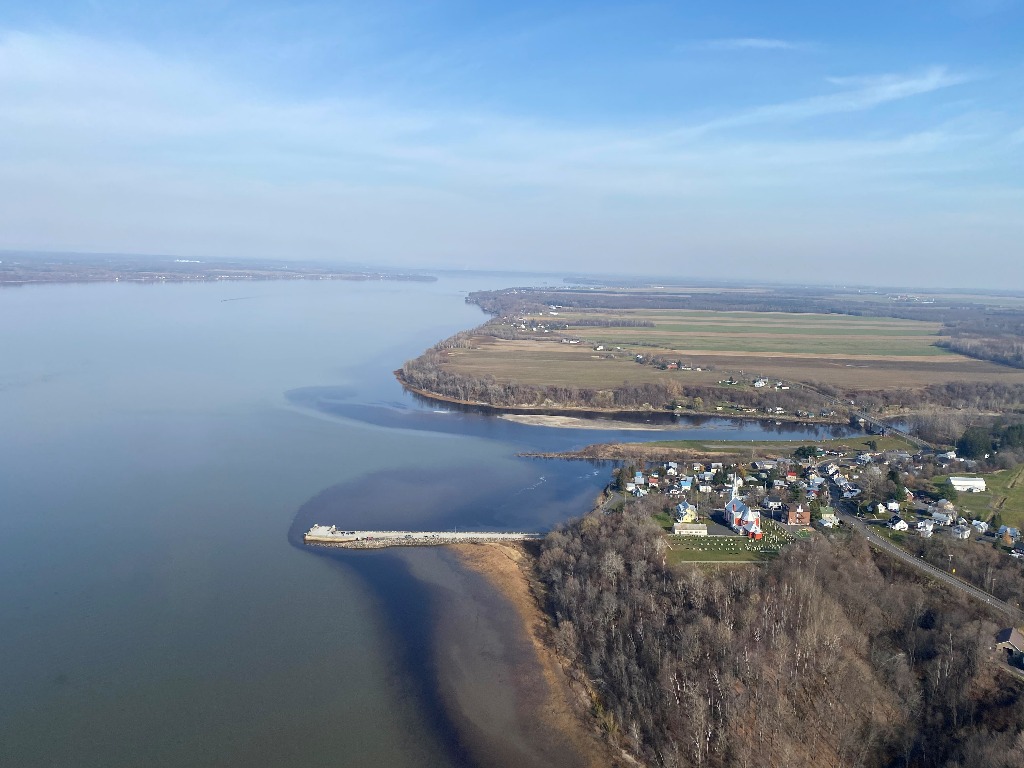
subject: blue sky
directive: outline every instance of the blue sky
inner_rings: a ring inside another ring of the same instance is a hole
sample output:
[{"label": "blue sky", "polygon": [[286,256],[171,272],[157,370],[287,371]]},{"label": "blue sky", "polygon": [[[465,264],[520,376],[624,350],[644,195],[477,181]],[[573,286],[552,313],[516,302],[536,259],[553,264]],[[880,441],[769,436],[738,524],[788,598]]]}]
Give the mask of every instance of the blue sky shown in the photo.
[{"label": "blue sky", "polygon": [[793,2],[644,3],[272,2],[36,2],[0,7],[0,248],[317,259],[390,265],[629,271],[678,277],[1024,288],[1024,0],[941,0],[844,4]]}]

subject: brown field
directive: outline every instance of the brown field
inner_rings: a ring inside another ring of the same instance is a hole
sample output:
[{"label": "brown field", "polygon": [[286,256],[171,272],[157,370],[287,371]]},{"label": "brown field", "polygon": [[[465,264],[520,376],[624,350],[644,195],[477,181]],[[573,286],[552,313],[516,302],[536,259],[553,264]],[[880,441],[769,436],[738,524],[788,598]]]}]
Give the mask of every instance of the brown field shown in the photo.
[{"label": "brown field", "polygon": [[[629,332],[637,337],[656,329],[624,329],[584,328],[564,335],[579,335],[586,343],[571,345],[560,343],[559,338],[508,340],[484,336],[475,337],[475,349],[454,349],[446,365],[454,371],[477,376],[493,375],[499,382],[515,381],[523,384],[558,385],[607,389],[627,384],[674,381],[696,384],[714,384],[730,375],[746,378],[761,376],[789,381],[818,382],[853,390],[874,390],[892,388],[915,388],[946,381],[1024,383],[1024,372],[951,353],[931,354],[887,354],[880,348],[872,354],[849,354],[842,351],[847,335],[829,336],[834,345],[829,352],[791,351],[764,351],[652,347],[620,342],[623,351],[594,351],[594,338],[611,332]],[[693,367],[714,367],[714,371],[664,371],[636,364],[635,354],[658,354],[682,359]],[[749,347],[750,337],[737,337],[736,346]],[[728,334],[718,334],[717,344],[725,344]]]}]

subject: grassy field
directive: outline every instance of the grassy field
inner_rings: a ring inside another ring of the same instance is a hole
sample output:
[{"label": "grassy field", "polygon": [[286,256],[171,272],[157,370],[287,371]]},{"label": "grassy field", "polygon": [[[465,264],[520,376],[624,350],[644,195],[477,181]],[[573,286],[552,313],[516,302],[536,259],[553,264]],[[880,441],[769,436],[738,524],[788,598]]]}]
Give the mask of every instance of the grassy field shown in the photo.
[{"label": "grassy field", "polygon": [[[535,316],[537,322],[569,323],[569,329],[510,341],[485,335],[475,337],[473,349],[452,349],[446,365],[456,371],[477,376],[491,375],[499,382],[612,389],[628,384],[675,382],[682,384],[713,385],[732,374],[743,383],[758,375],[793,382],[818,382],[839,386],[849,391],[920,387],[944,381],[1024,383],[1024,371],[963,357],[936,346],[940,324],[891,318],[841,315],[671,310],[594,310]],[[634,362],[637,354],[650,357],[658,354],[704,370],[664,370]],[[650,321],[654,327],[594,327],[577,325],[583,319]],[[580,345],[558,343],[564,338],[581,339]]]},{"label": "grassy field", "polygon": [[776,452],[789,456],[798,445],[815,445],[831,450],[839,450],[855,454],[872,450],[870,443],[874,443],[878,451],[897,450],[915,451],[916,449],[911,443],[897,436],[874,437],[862,436],[801,442],[797,441],[750,441],[750,442],[698,440],[656,441],[644,444],[655,446],[685,449],[713,454],[734,452],[740,450],[745,452],[752,451],[760,455]]},{"label": "grassy field", "polygon": [[586,334],[588,340],[605,345],[649,346],[688,352],[720,351],[803,355],[838,354],[846,356],[891,357],[943,356],[949,353],[933,345],[938,339],[940,324],[887,318],[870,318],[836,315],[695,311],[634,310],[601,314],[602,319],[623,319],[653,322],[654,327],[624,327],[612,328],[574,327],[574,322],[589,316],[589,313],[562,313],[557,319],[570,325],[570,331]]},{"label": "grassy field", "polygon": [[666,553],[666,560],[671,564],[689,562],[762,562],[776,555],[778,549],[764,547],[740,537],[696,537],[668,536],[669,548]]},{"label": "grassy field", "polygon": [[[986,481],[987,491],[979,493],[960,493],[955,505],[984,520],[998,513],[1003,524],[1018,527],[1024,527],[1024,466],[1016,469],[1000,471],[983,475]],[[945,476],[936,476],[932,481],[938,485],[946,480]]]}]

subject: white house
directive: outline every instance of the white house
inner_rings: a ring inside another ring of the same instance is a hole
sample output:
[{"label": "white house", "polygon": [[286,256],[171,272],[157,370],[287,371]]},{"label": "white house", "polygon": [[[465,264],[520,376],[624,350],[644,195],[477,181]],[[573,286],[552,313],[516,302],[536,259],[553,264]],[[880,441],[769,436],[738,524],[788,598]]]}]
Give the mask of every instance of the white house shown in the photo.
[{"label": "white house", "polygon": [[890,520],[888,524],[891,529],[897,531],[904,531],[908,530],[909,526],[905,520],[898,516],[893,516]]},{"label": "white house", "polygon": [[970,537],[971,528],[967,526],[962,526],[958,525],[952,528],[952,535],[954,539],[965,540]]},{"label": "white house", "polygon": [[987,531],[989,526],[987,522],[982,521],[977,519],[972,521],[971,525],[977,530],[979,534],[983,534]]},{"label": "white house", "polygon": [[957,492],[982,492],[986,490],[986,483],[984,478],[980,477],[971,477],[951,476],[948,481]]},{"label": "white house", "polygon": [[932,522],[942,525],[950,525],[954,520],[954,516],[943,512],[936,511],[932,513]]}]

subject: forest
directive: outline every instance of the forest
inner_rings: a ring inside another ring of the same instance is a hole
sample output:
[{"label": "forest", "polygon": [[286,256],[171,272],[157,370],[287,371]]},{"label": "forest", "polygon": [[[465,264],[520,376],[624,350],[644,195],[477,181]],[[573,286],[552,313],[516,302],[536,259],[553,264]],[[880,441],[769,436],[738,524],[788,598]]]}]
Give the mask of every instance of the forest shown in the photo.
[{"label": "forest", "polygon": [[676,568],[665,566],[665,539],[647,515],[629,511],[589,514],[548,534],[537,565],[554,628],[555,644],[579,680],[593,691],[593,713],[611,740],[649,764],[671,768],[733,766],[901,766],[905,768],[988,766],[1010,768],[1024,765],[1024,709],[1020,701],[1021,682],[1000,669],[991,650],[999,623],[964,597],[920,581],[883,556],[872,554],[863,538],[848,532],[791,545],[767,565],[706,568],[692,565]]}]

